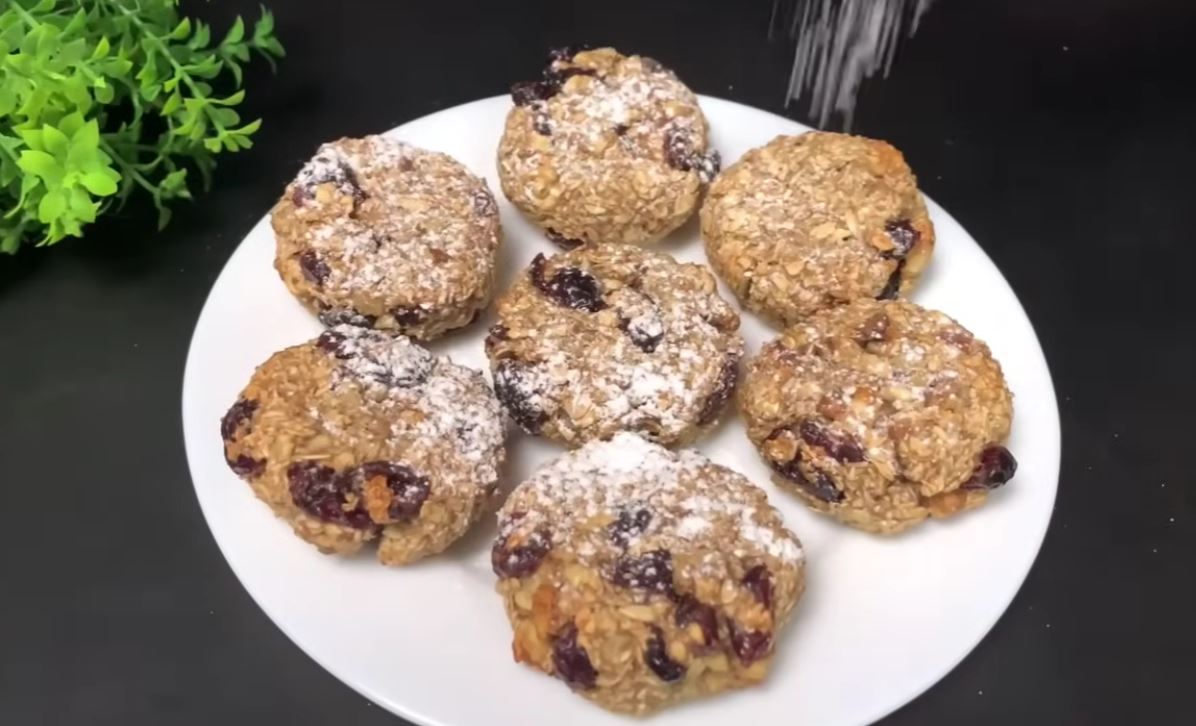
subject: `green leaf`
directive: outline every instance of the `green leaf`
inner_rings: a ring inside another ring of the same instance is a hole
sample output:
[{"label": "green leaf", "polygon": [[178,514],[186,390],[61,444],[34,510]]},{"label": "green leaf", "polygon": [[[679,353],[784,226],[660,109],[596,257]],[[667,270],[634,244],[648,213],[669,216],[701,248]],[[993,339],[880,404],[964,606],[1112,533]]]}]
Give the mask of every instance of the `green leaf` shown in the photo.
[{"label": "green leaf", "polygon": [[[72,147],[80,144],[81,140],[91,139],[90,145],[93,149],[98,146],[99,137],[98,126],[94,120],[86,122],[81,112],[76,112],[61,118],[57,128],[64,134],[70,138]],[[90,123],[90,131],[86,130]],[[84,136],[79,135],[84,132]]]},{"label": "green leaf", "polygon": [[244,38],[244,22],[239,14],[235,19],[233,24],[220,44],[225,46],[238,43]]},{"label": "green leaf", "polygon": [[64,157],[69,147],[69,139],[63,132],[53,126],[47,124],[42,127],[42,140],[45,150],[56,157]]},{"label": "green leaf", "polygon": [[42,198],[38,208],[38,220],[44,223],[49,223],[58,219],[67,210],[67,201],[64,194],[61,190],[55,189],[46,193]]},{"label": "green leaf", "polygon": [[161,108],[161,114],[164,116],[169,116],[175,113],[182,105],[182,96],[176,91],[171,94]]},{"label": "green leaf", "polygon": [[97,196],[108,196],[116,193],[117,189],[117,185],[116,181],[112,176],[101,171],[94,171],[82,175],[79,179],[80,183],[91,193]]},{"label": "green leaf", "polygon": [[226,106],[232,106],[240,104],[244,99],[245,95],[245,91],[242,89],[225,98],[221,99],[212,99],[213,103]]},{"label": "green leaf", "polygon": [[59,183],[63,175],[64,171],[55,157],[44,151],[34,150],[24,150],[18,160],[18,166],[27,173],[44,180],[48,186],[54,186]]},{"label": "green leaf", "polygon": [[246,136],[252,135],[254,133],[261,127],[262,120],[259,118],[239,128],[234,130],[237,133]]},{"label": "green leaf", "polygon": [[170,33],[170,37],[177,40],[185,40],[191,34],[191,21],[189,17],[184,17]]},{"label": "green leaf", "polygon": [[91,60],[100,60],[106,58],[110,51],[110,44],[106,36],[101,35],[92,53]]},{"label": "green leaf", "polygon": [[69,197],[68,208],[72,215],[85,222],[94,222],[96,218],[96,213],[99,205],[93,202],[86,192],[82,189],[77,187],[71,189]]}]

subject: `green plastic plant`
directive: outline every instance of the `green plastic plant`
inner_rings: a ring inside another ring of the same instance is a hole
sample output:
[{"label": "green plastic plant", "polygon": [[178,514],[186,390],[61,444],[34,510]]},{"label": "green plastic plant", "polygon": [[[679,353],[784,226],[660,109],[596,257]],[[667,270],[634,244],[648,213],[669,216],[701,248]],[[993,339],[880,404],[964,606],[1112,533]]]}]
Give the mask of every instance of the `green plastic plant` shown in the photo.
[{"label": "green plastic plant", "polygon": [[273,33],[273,17],[264,7],[249,36],[239,16],[220,42],[213,44],[208,24],[178,15],[177,0],[3,0],[0,12],[0,251],[13,253],[26,241],[48,246],[68,236],[81,236],[83,226],[140,188],[149,194],[158,211],[160,226],[169,222],[169,201],[190,196],[190,172],[197,172],[207,189],[219,153],[249,148],[261,119],[243,123],[236,109],[244,98],[242,67],[256,51],[272,65],[285,52]]}]

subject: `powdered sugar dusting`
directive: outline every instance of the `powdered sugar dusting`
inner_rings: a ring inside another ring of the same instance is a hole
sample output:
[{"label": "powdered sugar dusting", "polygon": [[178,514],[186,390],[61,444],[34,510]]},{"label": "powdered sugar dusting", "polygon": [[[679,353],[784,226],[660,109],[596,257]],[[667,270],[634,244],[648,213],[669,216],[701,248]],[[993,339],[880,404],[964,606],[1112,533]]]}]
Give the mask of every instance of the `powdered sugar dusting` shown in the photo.
[{"label": "powdered sugar dusting", "polygon": [[[363,139],[345,139],[322,145],[314,158],[303,167],[291,189],[310,195],[296,212],[305,222],[302,246],[314,250],[331,270],[319,292],[330,297],[364,297],[381,301],[380,309],[429,307],[478,294],[477,288],[453,289],[465,280],[488,282],[498,241],[498,210],[486,183],[449,157],[382,136],[370,136]],[[331,181],[340,197],[317,195],[315,187]],[[349,205],[344,196],[354,197]]]},{"label": "powdered sugar dusting", "polygon": [[[614,547],[604,529],[592,529],[594,521],[614,521],[620,512],[645,510],[651,515],[642,530],[627,533],[621,542],[630,550],[656,550],[736,553],[737,558],[770,557],[785,563],[800,563],[803,553],[795,537],[784,528],[762,491],[737,473],[713,463],[696,451],[673,452],[631,433],[620,433],[605,441],[594,441],[547,464],[517,488],[500,513],[500,533],[504,535],[514,530],[529,531],[542,526],[552,533],[554,546],[569,542],[576,546],[579,557],[598,556]],[[698,558],[693,566],[719,565],[720,558]]]},{"label": "powdered sugar dusting", "polygon": [[474,476],[469,482],[453,480],[447,484],[454,486],[471,485],[486,488],[497,483],[504,439],[504,427],[500,406],[480,372],[454,364],[449,358],[436,356],[405,337],[350,325],[342,325],[331,329],[321,339],[337,362],[332,375],[333,390],[350,388],[362,392],[362,406],[380,409],[391,422],[389,434],[393,441],[412,446],[441,446],[473,468]]}]

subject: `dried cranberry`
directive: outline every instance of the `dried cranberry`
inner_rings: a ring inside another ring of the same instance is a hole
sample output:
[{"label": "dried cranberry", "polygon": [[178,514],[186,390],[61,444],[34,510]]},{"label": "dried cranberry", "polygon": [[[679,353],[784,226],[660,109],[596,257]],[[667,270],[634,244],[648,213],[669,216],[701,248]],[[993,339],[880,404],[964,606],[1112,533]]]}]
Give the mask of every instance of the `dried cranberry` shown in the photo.
[{"label": "dried cranberry", "polygon": [[673,576],[671,553],[666,550],[655,550],[638,557],[628,555],[620,557],[615,564],[611,579],[616,584],[624,587],[650,590],[662,593],[672,592]]},{"label": "dried cranberry", "polygon": [[545,228],[545,236],[554,244],[564,250],[572,250],[583,245],[585,241],[578,238],[570,238],[563,235],[550,228]]},{"label": "dried cranberry", "polygon": [[320,349],[325,351],[341,359],[349,358],[350,354],[344,344],[347,338],[342,334],[332,330],[326,330],[316,339],[316,346]]},{"label": "dried cranberry", "polygon": [[233,472],[239,476],[253,478],[259,476],[264,470],[267,463],[266,459],[259,459],[243,454],[233,458],[226,457],[226,461]]},{"label": "dried cranberry", "polygon": [[694,149],[692,138],[689,132],[672,126],[666,131],[664,139],[664,152],[666,163],[671,167],[681,171],[696,171],[701,182],[709,184],[721,169],[721,157],[716,150],[708,154],[701,154]]},{"label": "dried cranberry", "polygon": [[328,152],[320,152],[301,169],[297,178],[295,191],[292,195],[292,202],[301,207],[306,200],[315,198],[315,188],[322,184],[331,183],[342,193],[351,195],[355,206],[369,197],[360,184],[355,171],[347,161]]},{"label": "dried cranberry", "polygon": [[889,300],[896,299],[900,290],[901,280],[901,275],[905,262],[904,260],[898,260],[897,264],[881,292],[877,296],[877,300]]},{"label": "dried cranberry", "polygon": [[493,195],[487,190],[483,189],[476,192],[473,197],[472,204],[475,214],[484,217],[491,217],[497,215],[497,206]]},{"label": "dried cranberry", "polygon": [[[770,459],[769,464],[778,473],[814,497],[828,503],[837,503],[842,501],[845,495],[835,484],[830,477],[820,470],[814,468],[813,480],[806,476],[800,466],[801,462],[800,453],[796,453],[790,461],[783,462]],[[773,431],[768,438],[771,440],[785,434],[790,433],[790,429],[782,427]]]},{"label": "dried cranberry", "polygon": [[716,419],[734,390],[738,374],[738,356],[734,354],[728,354],[719,373],[719,376],[699,415],[698,421],[699,425],[705,425],[711,423]]},{"label": "dried cranberry", "polygon": [[419,307],[409,306],[396,306],[389,312],[399,326],[415,326],[427,320],[429,314],[427,310]]},{"label": "dried cranberry", "polygon": [[510,546],[511,534],[496,542],[492,550],[492,568],[499,577],[524,577],[535,572],[551,548],[551,536],[545,528],[539,528],[526,535],[518,545]]},{"label": "dried cranberry", "polygon": [[538,101],[542,101],[552,97],[558,92],[559,87],[550,82],[542,81],[523,81],[512,84],[510,91],[513,101],[518,106],[530,105]]},{"label": "dried cranberry", "polygon": [[626,547],[630,539],[645,531],[652,519],[652,515],[650,511],[644,508],[624,508],[620,512],[617,520],[609,525],[609,535],[611,540],[621,547]]},{"label": "dried cranberry", "polygon": [[574,56],[583,51],[588,50],[592,47],[584,44],[578,45],[569,45],[550,49],[548,53],[548,59],[550,63],[559,61],[568,62],[572,60]]},{"label": "dried cranberry", "polygon": [[251,399],[238,399],[229,409],[221,421],[221,434],[224,441],[233,441],[240,425],[250,419],[256,411],[259,405],[258,401]]},{"label": "dried cranberry", "polygon": [[665,159],[669,166],[681,171],[690,171],[692,167],[692,160],[694,153],[691,137],[688,132],[671,126],[665,133],[664,142]]},{"label": "dried cranberry", "polygon": [[363,313],[350,309],[325,307],[318,314],[318,318],[325,326],[332,327],[343,324],[352,325],[359,327],[373,327],[377,321],[377,316]]},{"label": "dried cranberry", "polygon": [[387,513],[391,521],[408,522],[417,518],[430,492],[429,480],[406,465],[387,461],[373,461],[361,465],[360,472],[362,479],[367,482],[376,477],[383,477],[393,497],[389,505]]},{"label": "dried cranberry", "polygon": [[772,581],[771,574],[765,565],[757,565],[749,570],[742,578],[741,582],[766,609],[771,608],[772,596]]},{"label": "dried cranberry", "polygon": [[353,477],[313,461],[302,461],[291,464],[286,471],[291,498],[300,509],[324,521],[359,528],[365,528],[371,525],[368,514],[358,505],[346,511],[345,507],[350,495],[354,494]]},{"label": "dried cranberry", "polygon": [[554,639],[552,653],[552,660],[557,675],[572,687],[587,689],[594,686],[597,678],[597,672],[593,666],[586,651],[577,641],[578,632],[576,626],[570,622]]},{"label": "dried cranberry", "polygon": [[571,77],[580,75],[589,76],[596,76],[597,74],[595,70],[587,68],[576,67],[558,68],[549,67],[544,73],[545,81],[554,85],[559,89]]},{"label": "dried cranberry", "polygon": [[841,463],[857,463],[865,460],[865,453],[857,441],[849,434],[834,431],[822,425],[811,419],[805,419],[800,426],[800,435],[809,446],[822,448],[832,458]]},{"label": "dried cranberry", "polygon": [[678,680],[686,674],[686,667],[682,664],[675,661],[668,655],[663,633],[659,627],[653,627],[653,637],[648,641],[644,654],[644,660],[647,666],[663,681],[670,682]]},{"label": "dried cranberry", "polygon": [[331,272],[329,267],[314,250],[308,249],[298,255],[298,260],[301,270],[306,278],[314,284],[318,286],[322,287]]},{"label": "dried cranberry", "polygon": [[494,388],[496,396],[503,405],[508,414],[523,431],[532,434],[538,434],[547,418],[546,414],[530,399],[539,392],[534,389],[525,364],[512,360],[506,359],[499,362],[494,372]]},{"label": "dried cranberry", "polygon": [[744,665],[748,665],[761,659],[768,655],[771,649],[772,640],[769,632],[742,629],[732,621],[730,627],[732,648],[738,658]]},{"label": "dried cranberry", "polygon": [[578,268],[569,266],[559,269],[547,279],[544,274],[546,259],[543,254],[538,254],[533,260],[530,270],[530,274],[533,285],[556,304],[573,309],[596,312],[608,307],[602,297],[602,288],[598,280],[588,273]]},{"label": "dried cranberry", "polygon": [[625,332],[632,343],[646,353],[653,353],[663,339],[664,333],[658,318],[641,316],[631,320],[622,316],[619,320],[619,328]]},{"label": "dried cranberry", "polygon": [[1004,446],[990,446],[984,450],[980,456],[979,461],[970,479],[959,488],[966,489],[995,489],[1010,480],[1017,471],[1017,461],[1010,452]]},{"label": "dried cranberry", "polygon": [[678,627],[685,627],[691,624],[698,624],[703,636],[705,646],[710,646],[718,642],[718,620],[716,610],[711,606],[703,603],[692,595],[686,594],[678,598],[674,615],[674,621]]},{"label": "dried cranberry", "polygon": [[857,330],[855,340],[861,345],[865,345],[869,343],[883,341],[887,339],[890,321],[887,315],[882,311],[874,314],[864,321]]},{"label": "dried cranberry", "polygon": [[885,231],[894,245],[893,249],[886,251],[883,256],[890,259],[904,259],[920,239],[920,233],[913,227],[908,219],[901,219],[888,222],[885,226]]},{"label": "dried cranberry", "polygon": [[497,347],[498,343],[509,339],[509,330],[505,325],[498,323],[490,327],[484,342],[484,346],[487,352],[491,352]]}]

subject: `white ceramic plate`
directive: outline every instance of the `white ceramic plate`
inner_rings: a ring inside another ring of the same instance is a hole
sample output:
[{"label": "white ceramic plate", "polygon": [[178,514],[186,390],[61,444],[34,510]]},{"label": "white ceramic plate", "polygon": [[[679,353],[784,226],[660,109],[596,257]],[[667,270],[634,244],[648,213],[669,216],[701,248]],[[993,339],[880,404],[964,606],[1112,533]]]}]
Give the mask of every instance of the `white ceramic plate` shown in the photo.
[{"label": "white ceramic plate", "polygon": [[[938,240],[933,263],[913,296],[918,303],[946,311],[990,344],[1017,399],[1011,447],[1020,464],[1017,476],[981,509],[948,522],[929,522],[904,536],[886,540],[847,529],[806,510],[796,499],[775,489],[735,417],[698,445],[706,454],[764,486],[807,549],[808,589],[790,626],[780,636],[775,667],[766,685],[669,710],[651,719],[654,726],[742,723],[776,723],[817,726],[855,726],[879,719],[932,686],[975,646],[1007,607],[1026,575],[1043,540],[1055,499],[1060,451],[1058,412],[1047,365],[1031,324],[1007,282],[973,239],[941,207],[929,202]],[[216,282],[196,325],[182,389],[186,449],[198,499],[213,534],[237,577],[270,618],[313,659],[378,705],[427,726],[601,726],[630,723],[574,695],[562,683],[513,662],[506,622],[488,561],[494,526],[490,517],[444,555],[405,569],[384,569],[368,555],[347,559],[324,556],[292,534],[224,464],[218,421],[258,364],[275,351],[318,335],[321,326],[287,292],[272,267],[274,240],[268,219],[260,221],[237,249]],[[495,154],[509,100],[498,96],[452,108],[397,127],[392,134],[419,146],[448,153],[488,180],[496,192]],[[701,98],[725,164],[775,136],[808,130],[793,121],[727,101]],[[505,201],[499,201],[505,233],[500,290],[538,253],[554,248]],[[462,363],[485,370],[482,340],[490,321],[485,319],[430,346]],[[508,477],[517,482],[560,449],[512,431]],[[681,260],[705,262],[694,221],[662,245]],[[751,353],[776,332],[748,313],[742,327]]]}]

